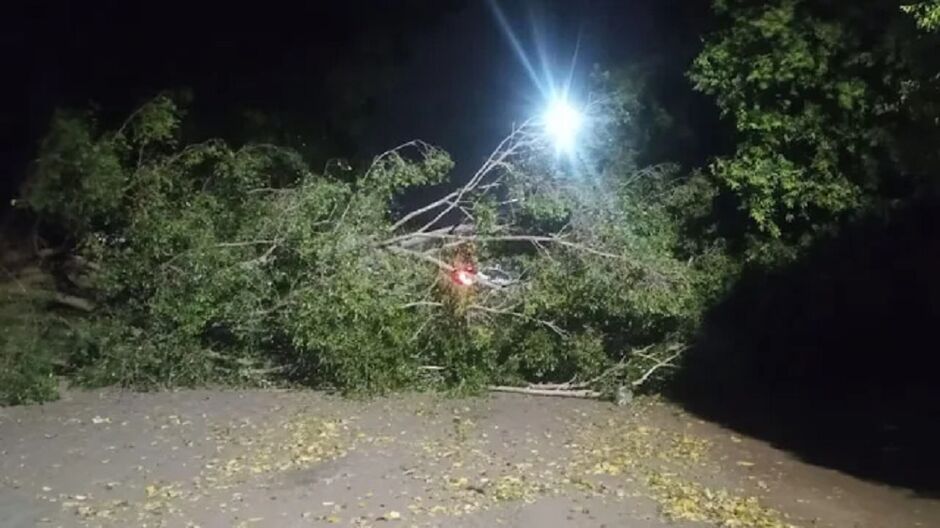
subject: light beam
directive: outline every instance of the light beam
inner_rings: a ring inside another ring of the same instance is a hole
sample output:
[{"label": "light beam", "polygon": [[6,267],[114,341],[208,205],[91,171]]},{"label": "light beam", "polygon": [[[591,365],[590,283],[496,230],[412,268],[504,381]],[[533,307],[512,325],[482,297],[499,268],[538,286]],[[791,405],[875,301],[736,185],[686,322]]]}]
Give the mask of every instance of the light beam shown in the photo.
[{"label": "light beam", "polygon": [[584,122],[583,115],[564,98],[558,98],[551,101],[543,117],[543,123],[546,134],[550,137],[558,153],[571,154],[575,150],[578,134]]}]

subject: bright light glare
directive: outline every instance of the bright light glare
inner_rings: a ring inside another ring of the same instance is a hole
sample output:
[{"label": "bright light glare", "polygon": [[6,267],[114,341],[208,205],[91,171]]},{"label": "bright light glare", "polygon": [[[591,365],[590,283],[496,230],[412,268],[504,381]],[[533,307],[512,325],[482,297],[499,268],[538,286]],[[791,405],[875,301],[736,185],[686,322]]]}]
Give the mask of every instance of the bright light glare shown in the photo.
[{"label": "bright light glare", "polygon": [[551,102],[543,118],[546,133],[552,138],[557,151],[564,153],[571,153],[574,149],[578,133],[583,123],[583,115],[564,99],[557,99]]}]

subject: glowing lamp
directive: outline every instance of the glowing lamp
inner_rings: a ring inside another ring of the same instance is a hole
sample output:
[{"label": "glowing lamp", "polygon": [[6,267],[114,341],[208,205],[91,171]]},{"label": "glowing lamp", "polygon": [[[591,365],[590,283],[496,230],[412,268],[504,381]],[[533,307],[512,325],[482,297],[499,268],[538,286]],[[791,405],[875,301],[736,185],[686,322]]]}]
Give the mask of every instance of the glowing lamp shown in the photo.
[{"label": "glowing lamp", "polygon": [[546,134],[551,138],[558,152],[571,153],[574,149],[578,133],[583,124],[583,115],[564,99],[555,99],[549,105],[543,117],[543,121]]}]

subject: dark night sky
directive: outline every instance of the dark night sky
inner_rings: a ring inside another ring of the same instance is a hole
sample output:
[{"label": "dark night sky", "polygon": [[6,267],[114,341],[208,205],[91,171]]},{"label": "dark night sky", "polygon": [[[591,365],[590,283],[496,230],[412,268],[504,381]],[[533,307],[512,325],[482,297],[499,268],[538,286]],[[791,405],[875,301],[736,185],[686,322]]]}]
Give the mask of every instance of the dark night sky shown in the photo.
[{"label": "dark night sky", "polygon": [[[279,124],[270,128],[290,132],[288,142],[314,144],[313,158],[337,155],[367,157],[402,141],[418,137],[449,149],[465,171],[487,152],[512,124],[537,110],[538,93],[504,35],[486,0],[348,0],[340,2],[305,2],[302,7],[275,1],[240,5],[234,2],[24,2],[22,6],[0,8],[0,44],[3,50],[2,145],[0,164],[5,199],[15,191],[56,106],[86,108],[94,102],[106,120],[116,120],[161,89],[191,88],[194,135],[218,135],[234,141],[261,139],[245,112],[259,112]],[[708,8],[705,0],[504,0],[499,4],[533,59],[535,27],[547,54],[557,67],[566,67],[580,35],[581,45],[575,83],[582,85],[593,63],[617,64],[684,47],[699,37],[688,30]],[[679,52],[672,67],[681,72],[687,58]]]}]

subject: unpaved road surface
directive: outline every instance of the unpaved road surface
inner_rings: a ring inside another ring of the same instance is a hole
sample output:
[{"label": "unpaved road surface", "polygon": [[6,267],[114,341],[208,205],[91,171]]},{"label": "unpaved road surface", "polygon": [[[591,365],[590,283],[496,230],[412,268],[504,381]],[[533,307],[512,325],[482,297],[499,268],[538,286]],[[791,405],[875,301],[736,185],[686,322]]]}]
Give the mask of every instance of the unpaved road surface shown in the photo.
[{"label": "unpaved road surface", "polygon": [[0,527],[299,527],[322,526],[447,527],[612,527],[712,526],[897,528],[940,526],[940,502],[805,464],[786,453],[689,416],[670,404],[645,399],[626,409],[599,402],[506,395],[462,400],[417,395],[367,401],[349,401],[309,392],[255,391],[188,391],[146,394],[107,392],[68,392],[62,401],[41,406],[0,408]]}]

